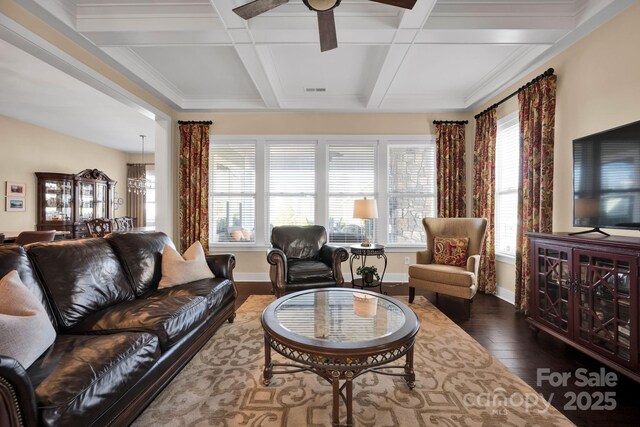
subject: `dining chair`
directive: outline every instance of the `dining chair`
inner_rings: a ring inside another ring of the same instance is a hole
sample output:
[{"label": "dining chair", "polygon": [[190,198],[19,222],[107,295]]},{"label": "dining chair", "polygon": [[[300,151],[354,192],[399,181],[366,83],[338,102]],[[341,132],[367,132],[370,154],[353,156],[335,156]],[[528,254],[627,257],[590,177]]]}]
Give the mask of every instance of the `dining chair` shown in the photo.
[{"label": "dining chair", "polygon": [[19,234],[16,238],[14,243],[20,245],[25,245],[30,243],[41,242],[49,242],[54,240],[56,234],[56,230],[46,230],[44,231],[24,231]]},{"label": "dining chair", "polygon": [[84,222],[88,229],[89,233],[91,237],[103,237],[113,231],[113,224],[111,219],[101,218],[95,218],[97,219],[87,220]]}]

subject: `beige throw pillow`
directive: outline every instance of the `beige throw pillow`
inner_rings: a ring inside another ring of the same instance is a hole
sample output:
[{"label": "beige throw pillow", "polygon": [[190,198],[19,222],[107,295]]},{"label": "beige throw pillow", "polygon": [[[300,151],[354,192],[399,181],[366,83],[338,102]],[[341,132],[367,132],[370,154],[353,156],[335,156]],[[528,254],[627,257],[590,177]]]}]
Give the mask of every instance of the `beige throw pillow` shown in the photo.
[{"label": "beige throw pillow", "polygon": [[13,270],[0,279],[0,354],[14,358],[26,369],[46,351],[53,343],[56,337],[56,333],[42,304],[22,282],[17,271]]},{"label": "beige throw pillow", "polygon": [[165,288],[208,278],[213,278],[214,276],[207,263],[203,247],[199,241],[195,241],[187,250],[182,257],[171,245],[165,245],[163,252],[161,270],[162,268],[162,277],[158,287]]}]

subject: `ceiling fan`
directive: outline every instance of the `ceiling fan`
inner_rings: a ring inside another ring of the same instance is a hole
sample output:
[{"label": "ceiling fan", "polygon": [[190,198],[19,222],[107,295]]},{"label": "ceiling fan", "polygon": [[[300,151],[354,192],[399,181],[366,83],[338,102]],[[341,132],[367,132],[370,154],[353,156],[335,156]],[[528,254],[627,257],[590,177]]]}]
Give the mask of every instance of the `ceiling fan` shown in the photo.
[{"label": "ceiling fan", "polygon": [[[320,38],[320,44],[322,52],[337,48],[337,40],[335,23],[333,9],[340,5],[341,0],[302,0],[305,5],[311,10],[317,12]],[[289,0],[255,0],[232,10],[241,17],[247,20],[289,2]],[[412,9],[418,0],[370,0],[379,3],[386,4],[407,9]]]}]

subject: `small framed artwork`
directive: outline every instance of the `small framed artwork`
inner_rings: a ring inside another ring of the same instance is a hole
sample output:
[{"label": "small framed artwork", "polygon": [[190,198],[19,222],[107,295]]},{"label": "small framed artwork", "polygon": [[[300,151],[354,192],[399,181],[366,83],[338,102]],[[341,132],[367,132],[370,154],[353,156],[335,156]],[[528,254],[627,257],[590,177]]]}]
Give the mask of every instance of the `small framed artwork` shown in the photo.
[{"label": "small framed artwork", "polygon": [[24,211],[26,210],[25,203],[25,198],[17,197],[7,197],[6,200],[6,211],[11,212],[19,212]]},{"label": "small framed artwork", "polygon": [[6,197],[26,197],[26,184],[22,183],[7,181],[6,184]]}]

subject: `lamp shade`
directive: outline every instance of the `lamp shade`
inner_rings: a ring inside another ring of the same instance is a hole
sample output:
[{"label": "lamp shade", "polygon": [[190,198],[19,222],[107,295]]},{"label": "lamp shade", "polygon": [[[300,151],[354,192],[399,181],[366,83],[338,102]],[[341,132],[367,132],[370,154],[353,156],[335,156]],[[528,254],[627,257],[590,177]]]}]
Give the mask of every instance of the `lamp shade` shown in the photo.
[{"label": "lamp shade", "polygon": [[368,199],[354,200],[354,208],[353,217],[361,219],[371,219],[378,218],[377,201],[374,199]]}]

